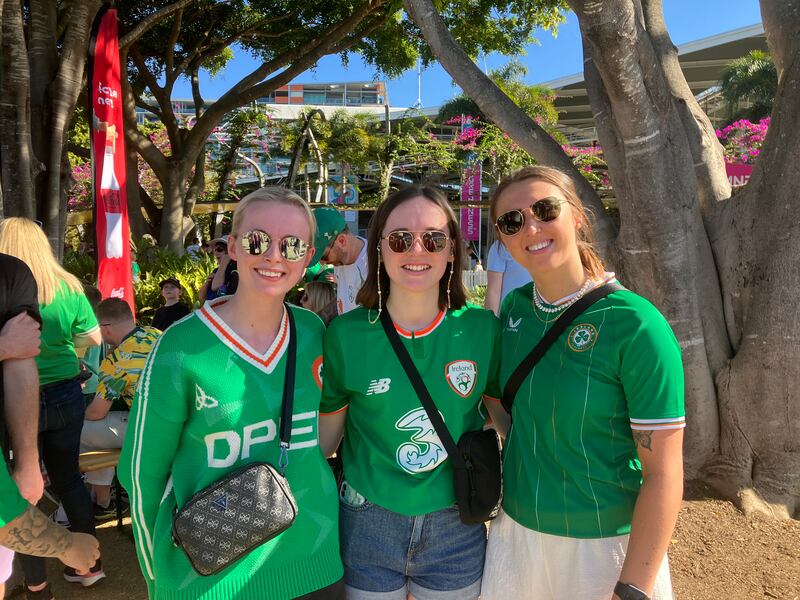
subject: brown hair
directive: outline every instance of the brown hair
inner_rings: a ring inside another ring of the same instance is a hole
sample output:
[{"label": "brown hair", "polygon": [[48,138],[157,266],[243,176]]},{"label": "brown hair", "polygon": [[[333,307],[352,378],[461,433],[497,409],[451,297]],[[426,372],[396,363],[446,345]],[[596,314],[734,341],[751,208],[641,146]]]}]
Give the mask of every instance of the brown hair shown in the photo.
[{"label": "brown hair", "polygon": [[[370,222],[367,241],[368,275],[356,298],[357,303],[367,308],[378,309],[378,283],[379,277],[384,303],[388,299],[390,291],[390,281],[384,266],[378,263],[378,248],[388,216],[399,206],[412,199],[420,197],[424,198],[443,210],[448,220],[448,229],[453,257],[453,276],[450,285],[450,307],[456,309],[463,307],[466,303],[466,291],[462,283],[463,243],[459,223],[443,192],[430,186],[413,185],[403,188],[392,194],[378,207]],[[447,269],[439,281],[439,307],[443,310],[447,308],[447,290],[450,273]]]},{"label": "brown hair", "polygon": [[306,284],[303,292],[307,295],[309,303],[309,309],[316,313],[318,313],[336,299],[336,293],[334,285],[327,281],[321,280],[319,281],[312,281]]},{"label": "brown hair", "polygon": [[107,298],[98,304],[96,310],[96,315],[99,321],[106,321],[114,323],[122,322],[134,319],[132,311],[128,303],[120,298]]},{"label": "brown hair", "polygon": [[591,212],[584,207],[572,181],[566,174],[555,168],[537,165],[524,167],[501,180],[490,198],[489,217],[494,225],[498,217],[497,210],[498,201],[503,192],[512,184],[529,180],[545,182],[559,189],[564,198],[578,215],[582,226],[577,231],[577,245],[581,262],[584,269],[590,277],[597,278],[602,276],[605,270],[602,261],[594,247],[594,237],[591,219]]}]

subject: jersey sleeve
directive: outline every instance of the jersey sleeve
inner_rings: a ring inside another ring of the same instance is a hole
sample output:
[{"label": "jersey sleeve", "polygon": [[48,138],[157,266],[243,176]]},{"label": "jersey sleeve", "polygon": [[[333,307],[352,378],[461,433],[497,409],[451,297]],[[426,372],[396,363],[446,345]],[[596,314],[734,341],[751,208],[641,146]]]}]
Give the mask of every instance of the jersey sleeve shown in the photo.
[{"label": "jersey sleeve", "polygon": [[491,314],[490,333],[489,341],[491,345],[491,357],[489,363],[489,368],[486,387],[484,393],[484,395],[494,399],[498,399],[502,397],[502,392],[499,381],[499,367],[501,350],[500,325],[501,321]]},{"label": "jersey sleeve", "polygon": [[20,494],[16,485],[4,464],[0,464],[0,528],[2,528],[22,514],[28,508],[28,503]]},{"label": "jersey sleeve", "polygon": [[500,251],[501,247],[501,243],[498,240],[491,245],[487,255],[487,270],[495,272],[505,272],[505,262]]},{"label": "jersey sleeve", "polygon": [[72,332],[73,336],[84,336],[92,334],[99,329],[99,326],[93,310],[85,294],[78,292],[70,292],[75,295],[74,300],[76,308],[75,319],[72,326]]},{"label": "jersey sleeve", "polygon": [[132,405],[127,433],[124,441],[118,469],[120,481],[129,492],[130,507],[137,552],[142,572],[151,592],[154,579],[153,535],[159,507],[170,483],[172,463],[176,453],[184,424],[188,417],[188,407],[192,390],[187,389],[181,366],[183,354],[177,346],[178,337],[167,332],[157,343],[148,358]]},{"label": "jersey sleeve", "polygon": [[324,415],[338,412],[344,409],[349,403],[348,393],[344,385],[345,365],[347,358],[344,352],[339,333],[340,328],[335,320],[325,332],[323,348],[323,369],[322,373],[323,387],[320,409],[320,414]]},{"label": "jersey sleeve", "polygon": [[630,334],[630,341],[623,346],[620,359],[621,379],[628,406],[631,429],[646,430],[679,429],[685,427],[684,396],[684,376],[680,348],[673,332],[666,320],[651,304],[647,311],[637,311],[635,327]]}]

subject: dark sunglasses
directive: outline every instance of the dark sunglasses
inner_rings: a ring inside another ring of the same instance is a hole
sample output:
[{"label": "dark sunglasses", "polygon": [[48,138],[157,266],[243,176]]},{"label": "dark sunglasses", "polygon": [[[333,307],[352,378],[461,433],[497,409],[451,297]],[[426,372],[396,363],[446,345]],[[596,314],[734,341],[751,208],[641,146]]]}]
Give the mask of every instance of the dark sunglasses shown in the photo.
[{"label": "dark sunglasses", "polygon": [[[259,256],[268,252],[272,243],[272,238],[268,233],[260,230],[252,230],[245,233],[241,236],[241,246],[244,251],[252,256]],[[304,258],[310,245],[306,242],[296,236],[291,235],[283,238],[279,241],[279,252],[282,257],[289,261],[295,262]]]},{"label": "dark sunglasses", "polygon": [[416,238],[420,239],[422,247],[429,253],[439,253],[445,250],[448,246],[449,236],[442,231],[434,230],[430,230],[422,232],[414,232],[402,230],[392,232],[381,238],[386,240],[390,250],[395,253],[405,253],[410,251]]},{"label": "dark sunglasses", "polygon": [[[536,220],[543,222],[549,222],[555,220],[561,214],[561,205],[567,201],[554,197],[547,197],[534,202],[530,207],[531,213]],[[509,236],[515,235],[521,231],[525,224],[525,215],[522,210],[516,209],[498,216],[495,224],[500,233]]]},{"label": "dark sunglasses", "polygon": [[214,251],[217,252],[227,252],[227,247],[223,245],[218,245],[214,247]]},{"label": "dark sunglasses", "polygon": [[322,263],[327,263],[329,259],[330,254],[336,241],[335,237],[326,247],[319,260]]}]

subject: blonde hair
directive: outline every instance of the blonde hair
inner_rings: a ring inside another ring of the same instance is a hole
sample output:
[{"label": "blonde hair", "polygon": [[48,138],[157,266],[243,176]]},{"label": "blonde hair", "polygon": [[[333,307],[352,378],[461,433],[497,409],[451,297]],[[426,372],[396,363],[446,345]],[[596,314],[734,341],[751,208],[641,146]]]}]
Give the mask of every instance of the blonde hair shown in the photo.
[{"label": "blonde hair", "polygon": [[578,215],[581,227],[577,229],[577,246],[581,262],[584,269],[590,277],[597,278],[602,277],[605,270],[601,259],[594,247],[594,235],[590,218],[591,214],[583,205],[572,181],[566,174],[555,168],[537,165],[524,167],[501,180],[490,199],[489,216],[491,221],[494,225],[498,217],[497,210],[498,201],[503,192],[512,184],[529,180],[545,182],[559,189],[564,198]]},{"label": "blonde hair", "polygon": [[64,269],[59,263],[53,253],[48,239],[42,229],[32,220],[20,217],[10,217],[0,221],[0,252],[14,256],[24,262],[31,270],[38,288],[38,300],[41,305],[49,305],[53,300],[63,282],[71,291],[83,294],[83,286],[79,279]]},{"label": "blonde hair", "polygon": [[308,308],[314,312],[318,313],[336,299],[336,293],[334,287],[329,281],[313,281],[305,284],[304,293],[307,295],[309,304]]},{"label": "blonde hair", "polygon": [[235,236],[239,233],[244,214],[248,207],[258,202],[269,203],[276,203],[297,208],[304,213],[308,221],[310,229],[310,244],[313,245],[316,232],[316,222],[309,206],[301,197],[289,189],[278,186],[268,186],[259,189],[245,196],[237,205],[233,213],[232,226],[231,234]]}]

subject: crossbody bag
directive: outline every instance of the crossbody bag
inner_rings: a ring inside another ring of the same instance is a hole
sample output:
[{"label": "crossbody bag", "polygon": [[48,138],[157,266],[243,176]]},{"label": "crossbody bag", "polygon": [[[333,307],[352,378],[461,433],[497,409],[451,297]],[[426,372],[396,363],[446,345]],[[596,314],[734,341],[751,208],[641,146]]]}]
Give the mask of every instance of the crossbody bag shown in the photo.
[{"label": "crossbody bag", "polygon": [[585,295],[564,311],[547,331],[541,340],[516,368],[505,385],[502,396],[502,405],[508,414],[511,414],[516,393],[524,380],[553,344],[576,318],[594,303],[614,292],[626,289],[615,282],[608,282],[596,288]]},{"label": "crossbody bag", "polygon": [[454,469],[454,490],[461,520],[464,524],[478,524],[494,518],[498,513],[502,496],[502,466],[500,452],[499,437],[493,429],[465,432],[456,445],[409,354],[399,337],[388,311],[384,310],[380,314],[382,326],[398,358],[450,459]]},{"label": "crossbody bag", "polygon": [[230,473],[195,494],[179,509],[174,510],[172,531],[173,541],[182,548],[195,571],[204,576],[214,575],[289,528],[296,518],[298,508],[285,475],[291,434],[296,358],[296,333],[294,319],[290,308],[285,305],[289,323],[289,337],[280,422],[280,456],[277,468],[268,462],[254,462]]}]

